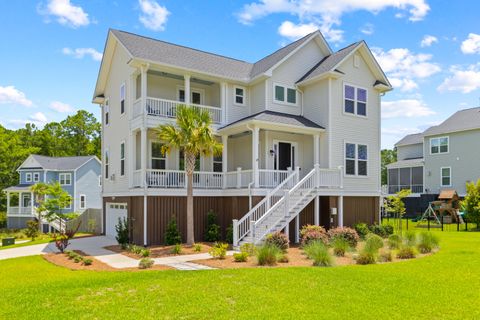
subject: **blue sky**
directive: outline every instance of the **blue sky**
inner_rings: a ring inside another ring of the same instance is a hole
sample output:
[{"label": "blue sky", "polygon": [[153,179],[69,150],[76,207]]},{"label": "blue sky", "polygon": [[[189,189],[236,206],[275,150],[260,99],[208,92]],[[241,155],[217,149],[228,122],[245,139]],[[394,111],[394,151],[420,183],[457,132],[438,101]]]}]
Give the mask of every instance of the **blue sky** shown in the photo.
[{"label": "blue sky", "polygon": [[480,95],[480,25],[478,21],[479,1],[375,0],[261,0],[239,1],[120,0],[116,1],[98,0],[54,0],[26,1],[0,1],[0,123],[9,128],[19,128],[29,121],[41,125],[48,121],[59,121],[79,109],[86,109],[98,116],[98,107],[90,103],[108,28],[124,30],[253,62],[311,31],[320,29],[333,49],[337,50],[361,39],[365,39],[396,89],[383,97],[382,145],[389,148],[406,133],[418,132],[429,126],[437,124],[459,109],[478,106]]}]

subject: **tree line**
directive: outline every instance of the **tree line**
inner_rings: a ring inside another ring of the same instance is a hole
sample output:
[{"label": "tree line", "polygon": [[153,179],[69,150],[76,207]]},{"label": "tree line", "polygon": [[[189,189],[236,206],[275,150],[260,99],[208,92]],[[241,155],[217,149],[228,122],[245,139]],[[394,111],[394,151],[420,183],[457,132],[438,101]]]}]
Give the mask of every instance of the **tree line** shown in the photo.
[{"label": "tree line", "polygon": [[[65,119],[59,122],[51,122],[40,128],[33,124],[28,123],[22,128],[15,130],[10,130],[0,125],[0,190],[19,183],[19,178],[16,170],[30,154],[35,154],[55,157],[95,155],[100,158],[101,156],[101,125],[97,120],[93,114],[83,110],[79,110],[76,114],[69,116]],[[0,212],[6,211],[6,194],[0,191]]]}]

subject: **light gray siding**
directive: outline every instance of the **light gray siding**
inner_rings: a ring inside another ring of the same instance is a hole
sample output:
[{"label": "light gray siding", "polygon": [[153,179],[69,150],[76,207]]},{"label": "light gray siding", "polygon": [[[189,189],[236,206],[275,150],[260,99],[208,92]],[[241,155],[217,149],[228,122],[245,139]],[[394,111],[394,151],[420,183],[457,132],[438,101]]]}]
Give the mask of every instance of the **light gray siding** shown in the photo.
[{"label": "light gray siding", "polygon": [[92,159],[77,170],[76,173],[75,198],[74,196],[75,206],[78,212],[84,211],[80,207],[80,195],[86,195],[86,208],[102,208],[101,188],[99,184],[99,177],[101,174],[101,166],[96,159]]},{"label": "light gray siding", "polygon": [[423,143],[418,143],[420,144],[415,144],[402,146],[398,146],[397,149],[397,159],[400,160],[419,158],[423,157]]}]

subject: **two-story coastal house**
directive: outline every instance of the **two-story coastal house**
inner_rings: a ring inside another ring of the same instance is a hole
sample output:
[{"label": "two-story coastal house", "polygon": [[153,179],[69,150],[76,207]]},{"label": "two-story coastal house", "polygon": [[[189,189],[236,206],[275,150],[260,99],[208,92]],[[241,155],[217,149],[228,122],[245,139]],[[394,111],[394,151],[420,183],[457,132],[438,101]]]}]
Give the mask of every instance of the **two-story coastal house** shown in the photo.
[{"label": "two-story coastal house", "polygon": [[[387,165],[388,175],[388,193],[392,194],[402,189],[411,189],[414,197],[422,197],[432,201],[442,190],[455,189],[461,198],[466,195],[466,183],[470,181],[477,181],[480,177],[480,128],[480,108],[477,107],[458,111],[439,125],[431,127],[421,133],[408,135],[395,144],[397,151],[397,162]],[[420,211],[428,204],[423,200],[420,208],[409,210]]]},{"label": "two-story coastal house", "polygon": [[380,181],[380,98],[392,88],[365,42],[358,42],[336,52],[332,51],[320,32],[316,31],[286,46],[254,63],[247,62],[117,30],[109,30],[93,99],[102,109],[103,196],[106,234],[114,236],[118,217],[130,217],[133,241],[140,244],[157,244],[163,242],[165,229],[172,216],[176,216],[182,235],[186,234],[186,191],[182,149],[165,155],[160,151],[163,142],[158,139],[156,129],[160,124],[174,121],[177,106],[184,104],[207,110],[213,119],[215,133],[223,144],[223,154],[218,157],[199,157],[194,179],[195,240],[202,240],[207,212],[211,209],[217,213],[223,230],[233,222],[235,242],[259,240],[268,232],[283,229],[297,241],[299,226],[309,223],[329,226],[378,221],[381,190]]},{"label": "two-story coastal house", "polygon": [[[37,183],[46,183],[59,182],[63,189],[69,193],[72,198],[72,202],[70,207],[64,209],[64,213],[74,212],[79,213],[88,209],[98,209],[102,208],[101,192],[101,162],[97,157],[93,156],[63,157],[50,157],[38,155],[30,155],[17,170],[19,174],[19,184],[5,189],[7,196],[7,228],[24,228],[29,220],[36,219],[37,215],[35,209],[36,205],[35,200],[35,195],[31,190],[31,186]],[[46,231],[48,227],[47,221],[42,221],[46,224],[42,227]]]}]

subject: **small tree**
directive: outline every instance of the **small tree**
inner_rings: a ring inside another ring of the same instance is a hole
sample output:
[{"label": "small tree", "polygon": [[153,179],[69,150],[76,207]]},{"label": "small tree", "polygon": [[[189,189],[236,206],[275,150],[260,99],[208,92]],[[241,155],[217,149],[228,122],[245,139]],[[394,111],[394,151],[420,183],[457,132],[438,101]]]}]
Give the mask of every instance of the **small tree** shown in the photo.
[{"label": "small tree", "polygon": [[116,239],[119,244],[122,248],[123,249],[125,249],[130,241],[129,236],[129,232],[127,219],[123,218],[118,218],[118,224],[115,225],[115,229],[117,234]]},{"label": "small tree", "polygon": [[211,209],[207,214],[207,223],[205,233],[205,241],[210,242],[215,242],[220,240],[220,226],[215,222],[217,222],[217,218],[215,213]]},{"label": "small tree", "polygon": [[59,233],[53,233],[52,237],[58,250],[62,253],[63,253],[70,243],[69,240],[73,238],[78,230],[80,226],[80,221],[75,229],[68,229]]},{"label": "small tree", "polygon": [[[52,221],[59,218],[62,220],[64,220],[70,217],[71,213],[63,213],[64,208],[69,207],[72,201],[71,197],[67,191],[63,190],[59,182],[54,182],[50,184],[39,183],[31,187],[31,190],[36,194],[38,203],[37,210],[40,223],[41,221],[41,217],[45,217],[47,221],[51,222]],[[60,223],[60,229],[62,229],[61,222]]]},{"label": "small tree", "polygon": [[172,245],[179,244],[182,242],[180,233],[178,229],[176,220],[175,216],[173,216],[168,224],[167,229],[165,235],[165,244],[168,245]]},{"label": "small tree", "polygon": [[387,197],[386,210],[388,213],[392,213],[394,217],[398,219],[398,223],[397,228],[401,233],[402,231],[402,218],[406,211],[405,206],[403,199],[411,194],[411,190],[409,189],[403,189],[398,192],[394,195],[390,196]]},{"label": "small tree", "polygon": [[463,209],[468,222],[476,223],[478,230],[480,225],[480,179],[475,183],[471,182],[466,184],[466,189],[467,193],[464,199],[461,203]]},{"label": "small tree", "polygon": [[26,235],[31,238],[32,241],[36,240],[35,239],[39,234],[39,229],[38,224],[40,223],[34,220],[29,220],[27,223],[27,228],[25,232]]}]

